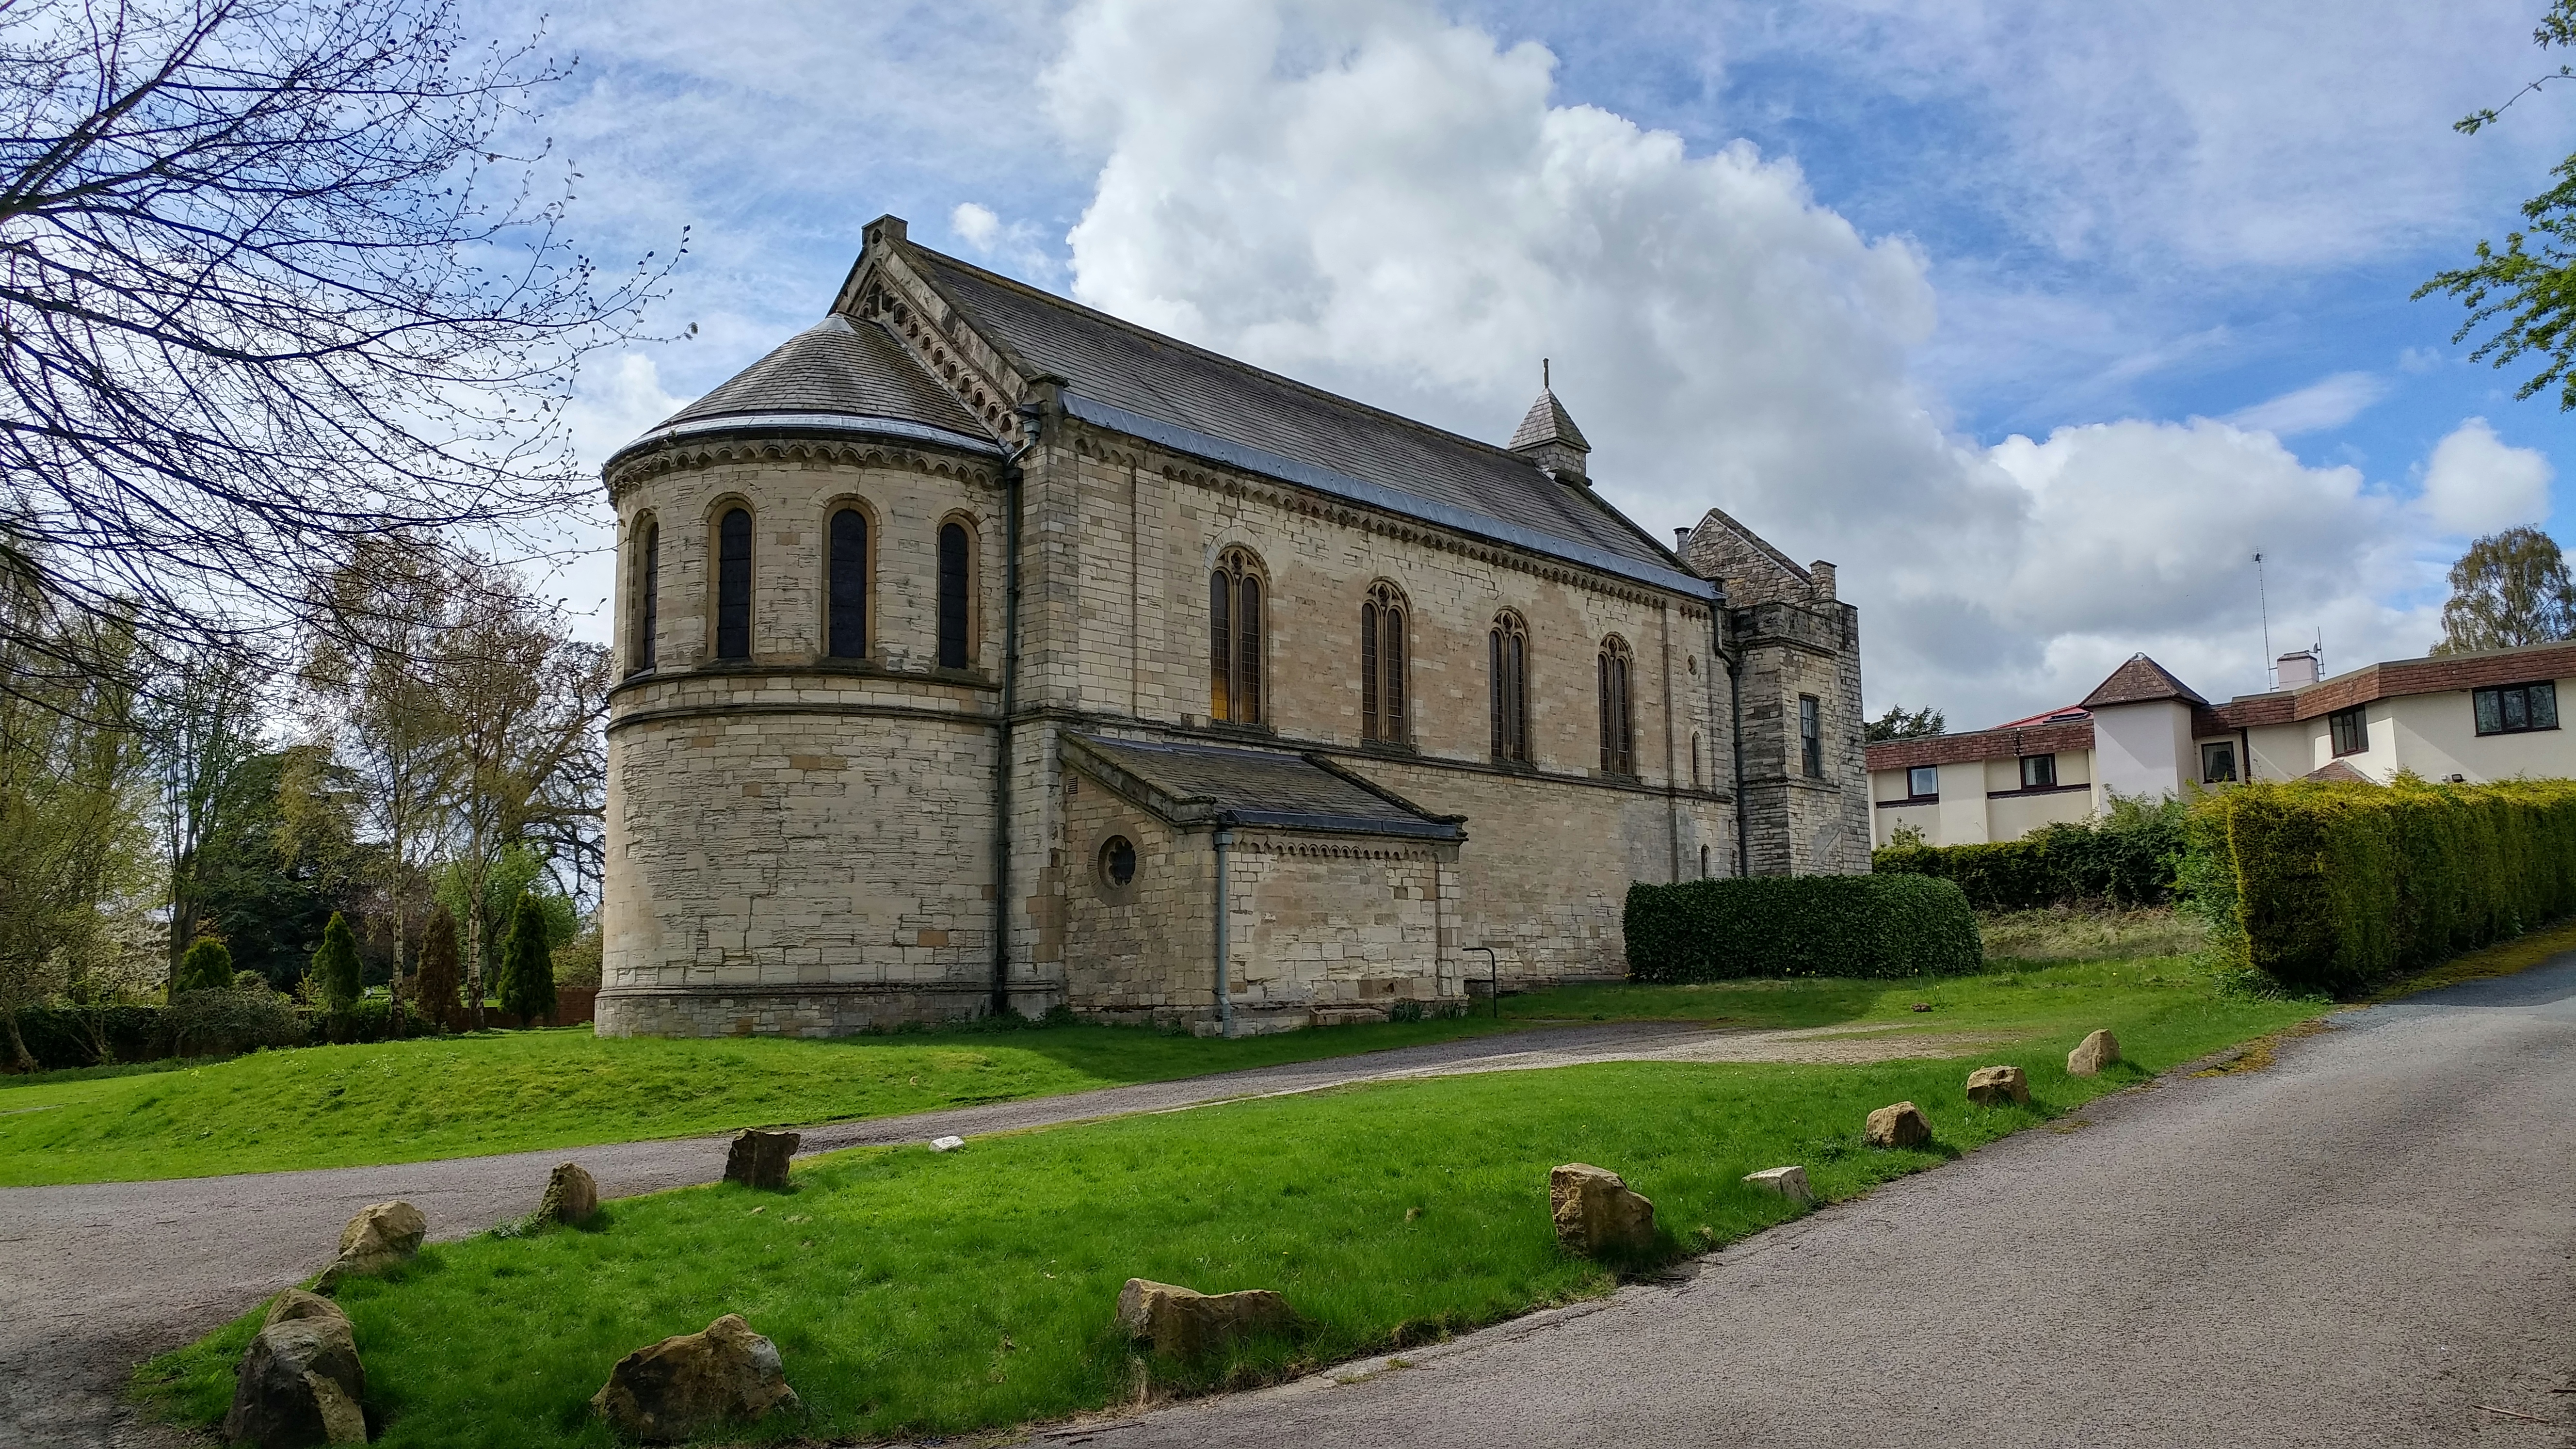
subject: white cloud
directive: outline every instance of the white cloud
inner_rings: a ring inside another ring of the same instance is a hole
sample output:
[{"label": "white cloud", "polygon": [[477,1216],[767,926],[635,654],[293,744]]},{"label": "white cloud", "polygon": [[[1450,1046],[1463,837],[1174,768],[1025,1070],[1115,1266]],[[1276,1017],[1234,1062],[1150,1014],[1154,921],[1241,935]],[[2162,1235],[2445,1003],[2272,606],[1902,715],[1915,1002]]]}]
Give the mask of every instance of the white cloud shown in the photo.
[{"label": "white cloud", "polygon": [[[1598,108],[1552,104],[1550,54],[1444,20],[1425,5],[1328,0],[1095,0],[1076,9],[1047,91],[1069,136],[1101,158],[1093,202],[1071,234],[1077,295],[1104,309],[1477,436],[1504,437],[1535,390],[1538,357],[1554,357],[1558,390],[1595,444],[1594,477],[1656,533],[1719,504],[1800,558],[1833,557],[1860,605],[1871,698],[1945,705],[1962,725],[2075,699],[2132,650],[2147,648],[2212,694],[2259,686],[2260,632],[2248,555],[2272,552],[2274,617],[2365,649],[2403,653],[2424,622],[2373,602],[2411,580],[2409,555],[2388,543],[2395,507],[2350,468],[2306,468],[2270,435],[2214,422],[2104,424],[1983,449],[1943,431],[1940,405],[1909,376],[1936,314],[1925,256],[1901,238],[1868,238],[1812,197],[1800,168],[1736,142],[1705,153]],[[2363,388],[2331,378],[2348,404]]]},{"label": "white cloud", "polygon": [[2486,534],[2516,525],[2541,523],[2549,516],[2553,465],[2539,450],[2507,446],[2482,417],[2470,417],[2437,444],[2426,463],[2419,503],[2425,515],[2446,535]]},{"label": "white cloud", "polygon": [[2342,372],[2229,415],[2226,421],[2240,428],[2286,437],[2340,428],[2386,395],[2388,385],[2381,379],[2367,372]]},{"label": "white cloud", "polygon": [[953,209],[950,220],[950,229],[978,251],[989,250],[1000,230],[1000,218],[991,210],[977,202],[962,202]]}]

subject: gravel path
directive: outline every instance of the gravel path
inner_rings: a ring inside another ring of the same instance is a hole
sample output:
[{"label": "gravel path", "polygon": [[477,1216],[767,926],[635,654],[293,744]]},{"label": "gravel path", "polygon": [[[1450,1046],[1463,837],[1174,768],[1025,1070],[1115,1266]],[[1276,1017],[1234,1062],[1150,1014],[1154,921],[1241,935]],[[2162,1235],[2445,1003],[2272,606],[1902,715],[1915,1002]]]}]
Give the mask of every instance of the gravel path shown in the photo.
[{"label": "gravel path", "polygon": [[1512,1449],[1601,1444],[1815,1446],[2553,1446],[2576,1445],[2576,955],[2531,971],[2333,1018],[2334,1030],[2285,1044],[2271,1069],[2164,1082],[2099,1101],[2053,1131],[2033,1131],[1736,1245],[1678,1277],[1392,1359],[1356,1364],[1280,1389],[1177,1406],[1128,1422],[1048,1430],[1040,1440],[1108,1449],[1441,1446]]},{"label": "gravel path", "polygon": [[[157,1445],[182,1441],[135,1415],[118,1394],[133,1363],[198,1336],[328,1263],[342,1225],[361,1206],[400,1197],[425,1212],[433,1239],[457,1238],[532,1210],[553,1165],[578,1159],[610,1198],[709,1181],[722,1176],[725,1138],[703,1137],[363,1168],[0,1190],[0,1445]],[[1689,1023],[1630,1023],[1549,1028],[1201,1077],[803,1129],[805,1153],[857,1145],[914,1142],[952,1133],[969,1136],[1399,1077],[1552,1067],[1612,1059],[1854,1061],[1953,1053],[1977,1045],[1975,1036],[1884,1036],[1874,1029],[1712,1030]]]}]

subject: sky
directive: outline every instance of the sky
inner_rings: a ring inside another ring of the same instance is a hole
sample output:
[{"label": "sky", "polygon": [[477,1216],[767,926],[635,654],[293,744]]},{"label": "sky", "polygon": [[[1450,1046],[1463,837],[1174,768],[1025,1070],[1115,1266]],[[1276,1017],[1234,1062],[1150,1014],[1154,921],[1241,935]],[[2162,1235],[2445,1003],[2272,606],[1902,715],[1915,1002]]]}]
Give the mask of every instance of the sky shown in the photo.
[{"label": "sky", "polygon": [[[2328,673],[2421,653],[2438,639],[2445,570],[2472,536],[2519,524],[2576,525],[2576,422],[2454,342],[2460,305],[2409,293],[2504,231],[2576,143],[2576,85],[2526,96],[2475,138],[2450,127],[2556,65],[2530,42],[2538,3],[2276,5],[1898,0],[1597,4],[1404,0],[738,0],[716,12],[671,0],[548,6],[546,46],[580,61],[539,124],[583,175],[572,219],[589,253],[611,261],[690,241],[644,341],[590,359],[573,421],[594,462],[821,316],[876,214],[904,215],[915,239],[1189,340],[1475,437],[1506,439],[1551,359],[1556,390],[1592,442],[1595,485],[1659,538],[1720,506],[1799,559],[1829,559],[1860,615],[1867,708],[1932,706],[1971,729],[2072,702],[2141,650],[2214,699],[2265,688],[2270,654],[2322,641]],[[556,578],[604,636],[609,566],[594,555]],[[536,29],[538,10],[487,1],[477,15],[497,35]]]}]

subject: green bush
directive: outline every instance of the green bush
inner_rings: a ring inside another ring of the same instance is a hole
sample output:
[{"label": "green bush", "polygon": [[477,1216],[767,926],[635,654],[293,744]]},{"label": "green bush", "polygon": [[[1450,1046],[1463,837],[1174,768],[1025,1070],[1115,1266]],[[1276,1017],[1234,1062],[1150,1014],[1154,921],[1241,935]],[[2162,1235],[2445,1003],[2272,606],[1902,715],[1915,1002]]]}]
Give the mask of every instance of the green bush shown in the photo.
[{"label": "green bush", "polygon": [[51,1005],[21,1009],[16,1016],[16,1026],[41,1071],[150,1060],[170,1055],[163,1019],[165,1008],[158,1004]]},{"label": "green bush", "polygon": [[1983,961],[1978,929],[1966,896],[1956,884],[1915,873],[1701,879],[1669,885],[1632,884],[1625,907],[1625,927],[1630,975],[1641,982],[1693,982],[1757,976],[1905,977],[1974,971]]},{"label": "green bush", "polygon": [[321,943],[311,959],[311,974],[317,981],[324,1003],[333,1013],[346,1012],[359,998],[361,969],[355,938],[342,913],[334,910],[326,926]]},{"label": "green bush", "polygon": [[222,941],[209,937],[201,937],[190,944],[183,954],[173,979],[172,994],[196,990],[228,990],[233,987],[235,975],[230,950]]},{"label": "green bush", "polygon": [[462,983],[462,962],[455,917],[443,906],[433,908],[425,931],[416,973],[408,994],[422,1014],[443,1024],[459,1024]]},{"label": "green bush", "polygon": [[2392,974],[2420,969],[2576,912],[2576,781],[2517,781],[2478,786],[2438,785],[2403,775],[2388,787],[2313,783],[2259,784],[2222,792],[2203,805],[2209,849],[2224,853],[2225,886],[2211,891],[2222,913],[2220,948],[2229,964],[2261,972],[2291,989],[2346,993]]},{"label": "green bush", "polygon": [[307,1039],[306,1029],[288,998],[267,989],[236,990],[222,989],[184,991],[163,1015],[171,1056],[231,1056],[254,1049],[300,1045]]},{"label": "green bush", "polygon": [[553,942],[548,914],[535,895],[521,895],[513,909],[503,950],[497,996],[502,1010],[518,1018],[523,1027],[552,1014],[557,1004],[552,964]]},{"label": "green bush", "polygon": [[2158,905],[2174,898],[2181,858],[2187,847],[2189,807],[2179,800],[2144,801],[2114,796],[2106,817],[2087,822],[2050,824],[2014,841],[1952,846],[1892,845],[1873,852],[1874,872],[1925,875],[1956,882],[1977,910],[2003,912],[2100,899],[2123,905]]}]

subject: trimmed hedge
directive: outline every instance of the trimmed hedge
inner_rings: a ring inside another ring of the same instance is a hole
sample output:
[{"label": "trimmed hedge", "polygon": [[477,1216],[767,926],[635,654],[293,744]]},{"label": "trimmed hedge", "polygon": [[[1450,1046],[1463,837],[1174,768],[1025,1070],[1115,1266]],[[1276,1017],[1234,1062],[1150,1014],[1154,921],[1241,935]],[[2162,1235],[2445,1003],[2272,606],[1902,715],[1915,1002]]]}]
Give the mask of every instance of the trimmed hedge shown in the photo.
[{"label": "trimmed hedge", "polygon": [[2186,848],[2188,808],[2180,803],[2114,799],[2108,818],[2091,823],[2053,823],[2014,841],[1952,846],[1889,846],[1872,852],[1873,872],[1920,874],[1957,882],[1976,910],[2012,911],[2103,899],[2124,905],[2157,905],[2173,899],[2180,859]]},{"label": "trimmed hedge", "polygon": [[1914,873],[1733,878],[1631,885],[1625,908],[1626,949],[1632,979],[1653,982],[1695,982],[1747,977],[1899,977],[1970,972],[1982,965],[1981,938],[1966,896],[1956,884]]},{"label": "trimmed hedge", "polygon": [[[320,1043],[373,1043],[392,1035],[392,1011],[385,999],[362,999],[339,1015],[295,1004],[260,988],[252,991],[185,992],[178,1005],[140,1004],[35,1007],[18,1011],[15,1024],[41,1071],[157,1060],[179,1055],[231,1055],[249,1049]],[[438,1035],[442,1029],[405,1003],[401,1036]],[[0,1037],[0,1066],[5,1066],[5,1039]]]},{"label": "trimmed hedge", "polygon": [[2478,786],[2435,785],[2404,776],[2388,787],[2300,783],[2252,785],[2219,793],[2202,806],[2209,841],[2224,853],[2222,950],[2291,988],[2344,993],[2394,973],[2417,970],[2576,912],[2576,781],[2517,781]]}]

